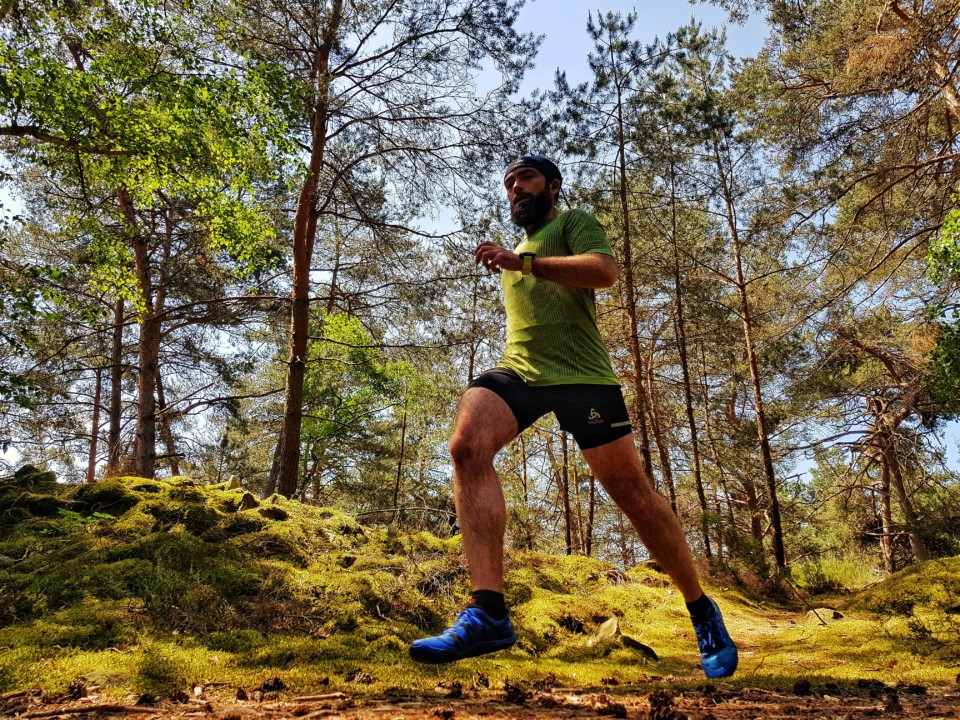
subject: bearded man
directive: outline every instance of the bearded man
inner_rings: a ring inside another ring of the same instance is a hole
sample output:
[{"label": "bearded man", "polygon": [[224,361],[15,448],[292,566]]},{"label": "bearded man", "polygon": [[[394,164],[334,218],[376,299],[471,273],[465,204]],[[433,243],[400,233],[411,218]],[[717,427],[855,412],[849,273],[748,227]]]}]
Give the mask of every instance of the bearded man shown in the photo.
[{"label": "bearded man", "polygon": [[560,212],[556,204],[563,181],[558,167],[546,157],[526,154],[509,165],[503,178],[513,222],[525,230],[525,239],[512,251],[488,241],[476,247],[475,262],[500,276],[506,313],[507,343],[499,365],[475,378],[461,397],[450,444],[455,504],[472,587],[471,603],[442,635],[417,640],[409,647],[412,658],[420,662],[443,663],[505,649],[517,641],[503,594],[503,545],[507,509],[493,459],[504,446],[543,415],[553,411],[562,429],[571,433],[596,478],[630,520],[647,548],[684,597],[696,633],[704,673],[710,678],[729,677],[737,668],[738,656],[716,603],[703,593],[681,526],[666,500],[657,493],[638,456],[623,396],[595,320],[595,290],[613,286],[619,270],[602,226],[590,215],[575,208]]}]

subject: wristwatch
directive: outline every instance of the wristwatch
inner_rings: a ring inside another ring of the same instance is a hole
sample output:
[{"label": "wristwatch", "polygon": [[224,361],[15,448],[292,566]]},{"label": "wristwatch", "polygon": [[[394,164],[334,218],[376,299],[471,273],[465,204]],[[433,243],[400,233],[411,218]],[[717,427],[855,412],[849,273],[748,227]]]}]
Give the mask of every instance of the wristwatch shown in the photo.
[{"label": "wristwatch", "polygon": [[528,275],[532,273],[533,267],[533,262],[537,254],[530,252],[519,253],[522,261],[521,272],[522,275]]}]

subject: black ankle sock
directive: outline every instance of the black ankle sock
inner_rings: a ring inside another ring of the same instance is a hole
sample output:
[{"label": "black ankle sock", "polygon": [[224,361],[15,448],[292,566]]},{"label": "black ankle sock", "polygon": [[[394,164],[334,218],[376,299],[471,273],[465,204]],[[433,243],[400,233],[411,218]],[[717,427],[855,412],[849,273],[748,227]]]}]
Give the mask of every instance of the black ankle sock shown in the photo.
[{"label": "black ankle sock", "polygon": [[487,590],[476,590],[471,593],[472,602],[483,610],[495,620],[500,620],[507,616],[507,611],[503,594],[498,592]]},{"label": "black ankle sock", "polygon": [[696,600],[685,603],[688,610],[692,618],[696,619],[700,618],[704,618],[708,616],[712,613],[712,606],[708,598],[705,594],[701,594],[701,596]]}]

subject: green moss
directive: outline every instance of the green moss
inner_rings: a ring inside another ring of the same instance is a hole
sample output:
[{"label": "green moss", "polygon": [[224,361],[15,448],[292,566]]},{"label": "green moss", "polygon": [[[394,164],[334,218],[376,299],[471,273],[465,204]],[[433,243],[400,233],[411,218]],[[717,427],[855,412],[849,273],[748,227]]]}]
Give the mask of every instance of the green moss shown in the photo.
[{"label": "green moss", "polygon": [[21,645],[4,647],[4,652],[0,654],[0,693],[16,689],[25,688],[35,685],[36,681],[33,668],[35,663],[41,660],[45,656],[38,647]]},{"label": "green moss", "polygon": [[66,507],[65,502],[60,498],[54,495],[28,493],[23,496],[21,501],[24,507],[34,516],[49,517],[56,517],[60,511]]},{"label": "green moss", "polygon": [[225,539],[258,532],[262,530],[268,526],[269,522],[255,513],[248,511],[243,511],[224,518],[220,522],[218,528]]},{"label": "green moss", "polygon": [[181,690],[187,687],[190,677],[186,674],[184,666],[175,655],[161,648],[150,648],[141,655],[135,666],[135,673],[134,683],[138,690],[142,692],[159,695],[169,694],[175,690]]},{"label": "green moss", "polygon": [[236,653],[250,653],[271,644],[268,636],[258,630],[246,629],[248,630],[224,631],[220,630],[212,632],[200,639],[204,646],[213,651]]},{"label": "green moss", "polygon": [[861,593],[849,603],[849,607],[885,615],[893,614],[911,615],[918,606],[944,610],[960,607],[960,557],[929,561],[911,566],[887,578]]},{"label": "green moss", "polygon": [[[293,691],[314,692],[318,678],[329,677],[332,688],[358,690],[344,675],[362,667],[378,679],[363,691],[380,692],[401,686],[411,692],[430,692],[440,677],[470,685],[481,667],[495,687],[505,679],[533,684],[550,671],[564,684],[599,688],[601,677],[616,676],[622,683],[648,682],[651,676],[674,676],[674,684],[702,684],[693,634],[680,597],[663,574],[643,565],[625,572],[599,560],[524,552],[508,552],[506,585],[520,642],[508,652],[439,669],[412,664],[405,651],[411,639],[442,630],[465,604],[469,586],[460,540],[366,528],[337,509],[311,507],[276,496],[251,503],[240,490],[199,485],[183,477],[170,482],[116,477],[100,490],[66,487],[29,490],[38,497],[73,499],[73,512],[88,516],[93,506],[112,501],[116,521],[78,522],[58,516],[39,517],[24,510],[16,524],[0,527],[0,605],[0,690],[40,685],[55,692],[79,675],[110,677],[118,692],[168,692],[214,676],[248,688],[279,674]],[[773,616],[731,590],[710,590],[723,607],[732,634],[744,638],[743,662],[755,657],[743,682],[790,688],[801,666],[805,677],[837,680],[890,674],[875,668],[877,655],[896,661],[897,680],[952,680],[949,634],[957,601],[956,559],[912,569],[872,588],[845,620],[825,626],[805,622],[805,608],[782,608]],[[601,621],[618,616],[623,632],[652,647],[662,658],[657,664],[618,644],[590,647],[586,643]],[[123,654],[104,649],[122,645]]]},{"label": "green moss", "polygon": [[135,605],[128,601],[103,603],[88,599],[72,607],[46,614],[39,619],[0,630],[0,645],[41,648],[61,650],[69,648],[89,650],[103,650],[135,639],[136,632],[133,621],[138,617]]},{"label": "green moss", "polygon": [[152,480],[141,478],[132,478],[126,481],[131,491],[143,495],[147,495],[164,494],[167,489],[167,485],[160,481]]},{"label": "green moss", "polygon": [[14,472],[12,476],[0,478],[0,493],[29,491],[38,492],[51,492],[56,486],[56,477],[55,473],[42,470],[32,465],[24,465]]},{"label": "green moss", "polygon": [[71,508],[84,515],[92,515],[97,512],[109,514],[118,517],[122,515],[140,502],[140,497],[134,492],[120,479],[107,479],[96,483],[77,486],[73,492]]},{"label": "green moss", "polygon": [[176,501],[184,503],[204,504],[207,500],[208,496],[201,488],[190,483],[182,483],[178,484],[174,484],[170,489],[168,493],[170,499]]}]

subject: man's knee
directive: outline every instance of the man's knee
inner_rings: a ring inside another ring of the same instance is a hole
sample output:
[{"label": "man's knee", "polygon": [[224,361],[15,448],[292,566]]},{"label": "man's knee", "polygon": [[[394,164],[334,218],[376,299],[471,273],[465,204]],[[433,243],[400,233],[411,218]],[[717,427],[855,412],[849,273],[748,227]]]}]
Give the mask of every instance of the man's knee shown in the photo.
[{"label": "man's knee", "polygon": [[456,468],[466,468],[484,466],[491,464],[496,451],[486,448],[468,433],[464,432],[456,432],[450,440],[449,449],[451,460]]}]

